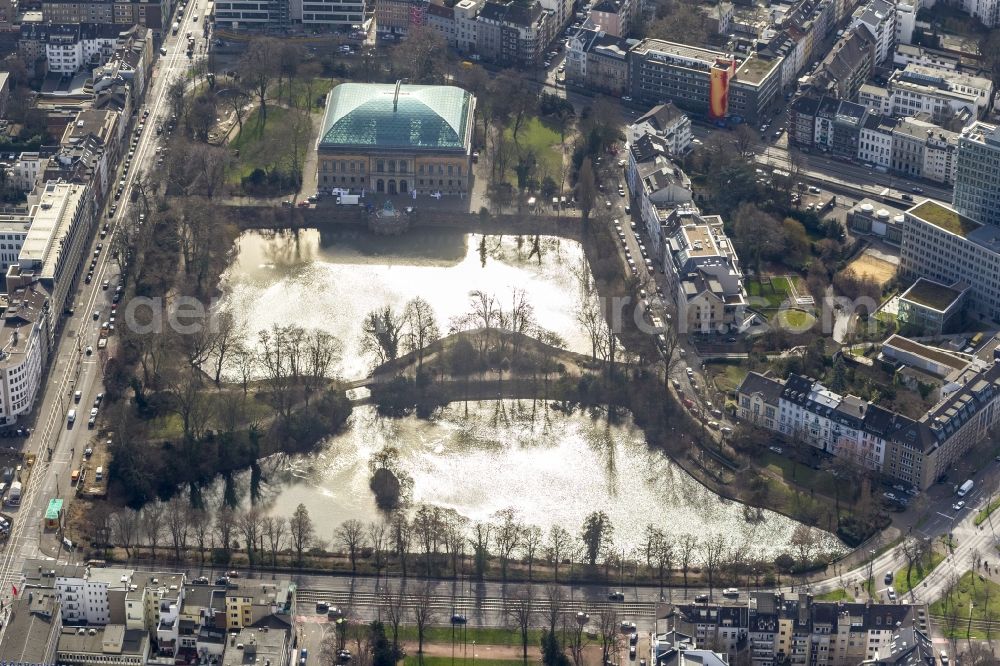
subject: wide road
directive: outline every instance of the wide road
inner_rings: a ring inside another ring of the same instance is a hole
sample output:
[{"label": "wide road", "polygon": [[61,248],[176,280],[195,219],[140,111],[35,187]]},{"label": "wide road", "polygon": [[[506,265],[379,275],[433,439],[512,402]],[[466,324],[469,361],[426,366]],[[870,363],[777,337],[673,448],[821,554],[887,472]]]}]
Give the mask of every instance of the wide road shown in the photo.
[{"label": "wide road", "polygon": [[[49,359],[49,368],[38,406],[36,427],[23,450],[37,454],[37,462],[26,481],[20,507],[6,507],[15,516],[12,532],[0,556],[0,588],[5,599],[11,596],[11,583],[18,581],[24,560],[36,557],[57,557],[71,562],[77,554],[65,552],[57,535],[43,531],[43,515],[48,502],[53,497],[67,497],[70,493],[70,471],[78,467],[86,445],[98,441],[96,432],[86,426],[95,395],[102,390],[102,358],[96,349],[100,324],[107,319],[113,288],[105,291],[101,285],[106,279],[115,285],[118,267],[108,250],[119,221],[131,213],[130,194],[137,172],[153,169],[157,139],[154,127],[169,115],[166,91],[171,81],[186,74],[191,61],[185,55],[186,30],[190,29],[196,41],[195,57],[202,57],[208,40],[203,36],[202,25],[191,21],[192,14],[201,14],[208,0],[191,0],[183,27],[176,35],[167,35],[163,45],[168,55],[159,57],[146,98],[150,113],[138,142],[116,215],[109,219],[105,211],[99,212],[98,229],[110,221],[112,229],[103,242],[91,284],[85,284],[81,274],[79,289],[72,297],[75,314],[63,318],[59,337]],[[81,272],[85,274],[98,241],[95,237],[82,263]],[[78,410],[77,422],[70,428],[67,423],[67,412],[72,406]],[[78,389],[83,394],[79,404],[75,404],[73,395]],[[130,131],[125,140],[129,144],[134,134]],[[92,354],[85,353],[88,347],[95,347]],[[95,311],[100,312],[97,320],[92,316]],[[142,115],[141,108],[135,123]]]}]

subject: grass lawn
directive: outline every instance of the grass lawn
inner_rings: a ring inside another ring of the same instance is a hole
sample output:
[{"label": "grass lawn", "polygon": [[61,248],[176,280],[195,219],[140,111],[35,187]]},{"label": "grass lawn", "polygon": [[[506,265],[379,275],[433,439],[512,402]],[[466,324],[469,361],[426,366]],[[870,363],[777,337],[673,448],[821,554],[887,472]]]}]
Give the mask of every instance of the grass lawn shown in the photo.
[{"label": "grass lawn", "polygon": [[907,584],[905,566],[895,572],[893,585],[898,594],[902,595],[908,592],[915,587],[939,564],[943,561],[945,556],[943,552],[932,550],[929,563],[924,562],[922,568],[918,569],[915,564],[911,572],[910,584]]},{"label": "grass lawn", "polygon": [[269,171],[275,166],[285,161],[288,154],[286,150],[276,151],[275,141],[271,140],[271,133],[280,129],[289,110],[270,104],[267,108],[267,120],[263,127],[258,124],[259,109],[255,109],[244,119],[243,128],[228,145],[231,150],[239,149],[240,156],[230,173],[230,182],[237,183],[258,168]]},{"label": "grass lawn", "polygon": [[[968,622],[971,601],[972,620],[984,620],[988,611],[992,618],[1000,617],[1000,585],[988,580],[983,580],[971,571],[967,571],[961,578],[954,591],[930,605],[930,614],[946,618],[938,623],[943,633],[949,638],[985,638],[985,631],[974,629],[969,635]],[[999,625],[993,633],[1000,631]]]},{"label": "grass lawn", "polygon": [[[422,661],[418,655],[407,654],[402,662],[404,666],[418,666],[422,663],[425,666],[451,666],[454,664],[476,664],[476,666],[509,666],[522,665],[523,661],[519,659],[491,659],[479,657],[473,658],[471,655],[471,644],[469,648],[470,654],[464,660],[457,647],[454,660],[449,656],[430,656],[424,657]],[[529,648],[529,662],[533,661],[530,650]],[[537,655],[537,648],[535,651]]]},{"label": "grass lawn", "polygon": [[710,375],[717,389],[720,391],[728,393],[736,390],[746,376],[748,371],[741,365],[729,363],[715,363],[711,364],[706,364],[706,370]]},{"label": "grass lawn", "polygon": [[[849,490],[843,487],[843,481],[839,481],[828,473],[791,460],[784,454],[780,455],[769,451],[765,451],[760,454],[761,464],[774,472],[779,474],[789,483],[795,484],[803,488],[811,488],[831,498],[835,496],[836,490],[836,484],[840,483],[842,503],[842,508],[851,502],[846,498],[850,495]],[[785,454],[789,453],[786,449]]]},{"label": "grass lawn", "polygon": [[[170,440],[182,438],[183,433],[183,422],[180,416],[176,414],[170,413],[152,419],[149,423],[149,438]],[[263,419],[273,414],[273,410],[265,404],[250,397],[245,401],[246,421]],[[207,400],[211,403],[218,403],[213,410],[214,415],[222,413],[222,395],[210,389],[207,395]],[[221,429],[221,425],[211,418],[208,427]]]},{"label": "grass lawn", "polygon": [[815,317],[809,313],[796,309],[790,309],[786,310],[780,310],[773,318],[773,322],[778,325],[787,328],[801,330],[808,329],[815,321]]},{"label": "grass lawn", "polygon": [[[559,132],[551,128],[537,117],[532,117],[522,122],[519,128],[516,147],[519,155],[525,155],[530,151],[534,153],[537,164],[536,169],[536,177],[540,183],[547,174],[558,183],[561,175],[562,155]],[[517,178],[514,169],[517,160],[511,160],[509,178],[516,188]],[[513,130],[507,129],[507,137],[513,141]]]},{"label": "grass lawn", "polygon": [[762,299],[766,302],[766,306],[754,303],[755,307],[761,307],[761,309],[775,309],[781,306],[784,301],[788,297],[789,291],[788,283],[786,278],[773,278],[770,285],[762,285],[758,279],[748,280],[746,286],[750,296]]},{"label": "grass lawn", "polygon": [[[324,96],[331,91],[337,81],[336,79],[324,77],[319,77],[313,80],[312,91],[312,113],[323,112],[323,107],[316,105],[316,99],[322,95]],[[292,106],[302,109],[306,108],[309,94],[308,90],[304,83],[298,82],[294,82],[292,89]]]},{"label": "grass lawn", "polygon": [[977,514],[974,520],[974,524],[978,526],[985,522],[989,517],[1000,505],[1000,497],[996,497],[990,501],[988,505]]},{"label": "grass lawn", "polygon": [[841,588],[825,593],[817,595],[814,598],[819,601],[830,601],[834,602],[841,601],[852,601],[855,599],[845,589]]},{"label": "grass lawn", "polygon": [[[521,640],[520,631],[496,627],[466,627],[454,626],[454,635],[456,643],[466,642],[470,644],[474,641],[479,645],[489,645],[520,646]],[[425,631],[424,643],[451,644],[453,634],[453,625],[428,627]],[[415,626],[400,626],[399,640],[412,641],[417,641],[417,630]],[[529,646],[537,646],[541,639],[541,630],[529,630]]]}]

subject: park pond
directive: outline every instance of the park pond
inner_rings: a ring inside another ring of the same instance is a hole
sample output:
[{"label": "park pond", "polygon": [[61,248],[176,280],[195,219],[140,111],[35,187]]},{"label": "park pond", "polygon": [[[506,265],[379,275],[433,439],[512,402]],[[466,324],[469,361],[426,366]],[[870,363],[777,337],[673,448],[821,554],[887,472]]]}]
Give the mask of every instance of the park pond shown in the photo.
[{"label": "park pond", "polygon": [[[319,521],[323,538],[346,519],[372,520],[380,515],[368,486],[370,457],[388,444],[399,449],[399,467],[413,479],[408,493],[412,505],[426,503],[454,510],[473,521],[487,520],[497,511],[512,506],[524,522],[544,528],[557,524],[576,534],[589,511],[604,510],[612,520],[618,547],[636,547],[647,524],[654,523],[675,534],[726,534],[732,544],[774,553],[786,549],[797,522],[766,510],[749,521],[743,505],[718,498],[662,453],[648,446],[641,430],[627,418],[611,422],[601,410],[565,414],[535,400],[452,403],[431,419],[379,417],[369,406],[356,409],[345,432],[327,439],[314,454],[270,459],[264,466],[267,481],[261,491],[269,511],[287,517],[302,502]],[[514,289],[523,289],[533,305],[539,325],[560,336],[569,350],[589,352],[589,339],[574,314],[590,271],[581,245],[573,241],[554,238],[485,237],[454,232],[419,230],[397,238],[375,238],[363,232],[246,232],[239,240],[239,256],[225,276],[222,307],[248,323],[248,334],[276,323],[323,329],[337,335],[344,345],[343,377],[362,377],[371,365],[359,345],[361,320],[368,311],[386,305],[398,307],[417,294],[430,302],[445,332],[449,321],[469,310],[469,293],[478,288],[504,298]],[[821,533],[826,549],[842,548],[834,536]]]}]

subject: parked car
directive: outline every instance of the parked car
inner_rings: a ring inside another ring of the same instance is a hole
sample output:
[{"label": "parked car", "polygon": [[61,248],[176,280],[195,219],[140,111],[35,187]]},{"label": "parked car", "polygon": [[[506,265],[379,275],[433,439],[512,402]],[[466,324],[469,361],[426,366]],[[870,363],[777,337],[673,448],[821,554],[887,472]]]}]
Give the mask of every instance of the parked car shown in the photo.
[{"label": "parked car", "polygon": [[451,617],[451,623],[458,625],[463,625],[467,623],[467,616],[460,614],[453,614]]},{"label": "parked car", "polygon": [[961,500],[952,505],[952,509],[957,512],[958,511],[960,511],[964,508],[965,504],[965,500]]},{"label": "parked car", "polygon": [[739,592],[738,588],[730,588],[725,588],[722,592],[723,596],[728,597],[739,597]]},{"label": "parked car", "polygon": [[624,593],[620,591],[613,591],[608,594],[608,601],[624,601],[625,597]]}]

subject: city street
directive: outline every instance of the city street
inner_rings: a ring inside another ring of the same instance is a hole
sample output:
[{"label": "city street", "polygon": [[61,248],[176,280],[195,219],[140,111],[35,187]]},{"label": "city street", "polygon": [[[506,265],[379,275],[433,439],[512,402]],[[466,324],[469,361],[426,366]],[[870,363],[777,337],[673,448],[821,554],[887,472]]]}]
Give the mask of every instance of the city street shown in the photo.
[{"label": "city street", "polygon": [[[20,507],[7,507],[14,517],[12,531],[0,560],[0,586],[5,600],[10,598],[12,583],[18,580],[23,562],[32,557],[53,557],[73,561],[75,552],[66,553],[58,534],[43,532],[43,514],[51,497],[71,497],[70,472],[78,467],[85,448],[91,440],[104,441],[98,432],[87,427],[86,417],[97,393],[102,392],[102,352],[86,353],[86,347],[96,347],[101,323],[106,321],[117,273],[117,265],[109,250],[120,220],[131,213],[130,192],[138,173],[154,168],[155,150],[158,139],[153,128],[170,114],[166,91],[174,78],[185,76],[190,63],[184,52],[185,30],[167,37],[163,45],[168,55],[159,57],[146,98],[150,114],[139,140],[116,215],[109,219],[104,209],[98,213],[97,229],[109,221],[112,228],[103,241],[92,239],[88,256],[92,256],[98,242],[104,246],[97,259],[93,280],[86,285],[81,277],[79,289],[72,298],[73,315],[63,317],[55,348],[50,354],[47,382],[37,405],[37,425],[23,451],[37,454],[37,460],[26,482]],[[196,53],[203,52],[207,42],[200,25],[187,20],[196,41]],[[67,412],[73,403],[73,393],[78,390],[82,392],[76,423],[68,427]],[[187,16],[198,14],[207,0],[192,0]],[[105,279],[113,283],[110,290],[101,289]],[[92,318],[95,311],[101,313],[97,319]]]}]

